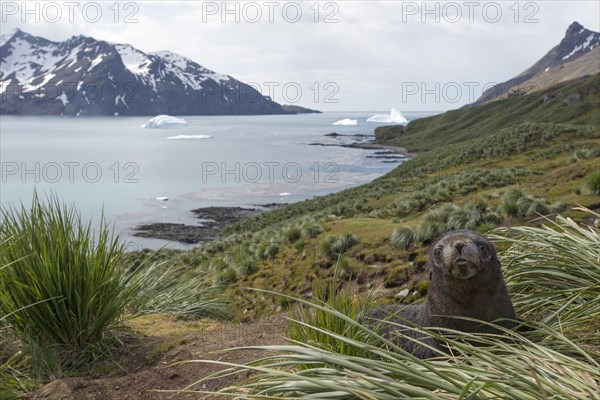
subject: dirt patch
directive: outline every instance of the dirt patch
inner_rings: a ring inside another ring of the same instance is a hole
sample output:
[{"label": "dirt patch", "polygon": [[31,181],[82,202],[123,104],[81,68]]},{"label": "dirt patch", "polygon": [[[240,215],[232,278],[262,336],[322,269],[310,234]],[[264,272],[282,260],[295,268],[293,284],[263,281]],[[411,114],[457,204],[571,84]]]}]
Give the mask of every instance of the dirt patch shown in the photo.
[{"label": "dirt patch", "polygon": [[[156,320],[148,319],[134,326],[142,335],[143,340],[152,344],[139,346],[128,354],[123,363],[125,372],[108,377],[83,377],[58,379],[40,388],[32,398],[36,400],[66,400],[159,399],[197,399],[204,395],[185,393],[162,393],[157,390],[180,390],[190,386],[192,390],[202,390],[215,391],[248,378],[248,374],[241,375],[236,379],[217,379],[194,385],[198,380],[225,368],[221,365],[198,362],[176,364],[181,361],[198,360],[215,360],[233,363],[243,363],[266,356],[265,351],[241,351],[221,352],[220,350],[244,346],[269,345],[286,343],[284,336],[287,325],[284,314],[248,323],[223,323],[188,321],[169,321],[167,325],[164,320]],[[208,398],[219,399],[224,397],[215,395]]]}]

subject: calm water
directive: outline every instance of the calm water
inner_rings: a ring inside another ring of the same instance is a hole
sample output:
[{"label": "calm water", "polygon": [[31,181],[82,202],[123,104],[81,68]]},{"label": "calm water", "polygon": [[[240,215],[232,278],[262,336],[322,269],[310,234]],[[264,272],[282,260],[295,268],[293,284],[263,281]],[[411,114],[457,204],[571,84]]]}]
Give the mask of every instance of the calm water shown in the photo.
[{"label": "calm water", "polygon": [[[1,206],[29,204],[35,187],[42,194],[54,192],[65,202],[76,204],[86,219],[93,218],[97,220],[102,209],[108,219],[114,223],[117,232],[141,246],[154,248],[164,245],[164,241],[130,238],[131,229],[139,224],[157,222],[194,223],[190,210],[207,206],[250,206],[267,203],[294,202],[368,182],[399,165],[368,157],[375,151],[336,147],[310,146],[311,143],[336,143],[353,141],[357,138],[336,138],[323,137],[328,133],[372,135],[378,125],[364,122],[374,112],[364,113],[330,113],[311,115],[211,117],[186,117],[189,127],[184,129],[140,129],[149,117],[77,118],[45,117],[0,117],[2,177],[0,195]],[[333,122],[347,117],[359,120],[359,126],[332,126]],[[197,136],[210,135],[209,139],[167,139],[178,135]],[[406,114],[409,121],[425,114]],[[167,197],[169,201],[159,201],[159,197]],[[169,247],[182,247],[171,243]]]}]

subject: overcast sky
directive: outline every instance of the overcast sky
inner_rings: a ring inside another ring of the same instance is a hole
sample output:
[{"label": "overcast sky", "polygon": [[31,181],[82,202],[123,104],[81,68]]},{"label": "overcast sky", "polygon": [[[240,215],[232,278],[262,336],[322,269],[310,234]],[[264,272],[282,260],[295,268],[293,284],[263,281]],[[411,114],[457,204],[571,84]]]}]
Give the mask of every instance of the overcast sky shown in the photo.
[{"label": "overcast sky", "polygon": [[561,40],[569,24],[575,21],[594,31],[600,31],[600,1],[415,2],[385,1],[308,1],[286,2],[276,0],[248,2],[198,1],[140,2],[28,2],[26,11],[21,1],[1,1],[2,34],[15,27],[52,40],[63,40],[81,34],[108,41],[130,44],[144,52],[170,50],[186,56],[208,68],[246,82],[252,82],[279,103],[293,103],[326,111],[385,110],[394,107],[401,111],[435,111],[457,108],[476,99],[484,86],[503,81],[525,70]]}]

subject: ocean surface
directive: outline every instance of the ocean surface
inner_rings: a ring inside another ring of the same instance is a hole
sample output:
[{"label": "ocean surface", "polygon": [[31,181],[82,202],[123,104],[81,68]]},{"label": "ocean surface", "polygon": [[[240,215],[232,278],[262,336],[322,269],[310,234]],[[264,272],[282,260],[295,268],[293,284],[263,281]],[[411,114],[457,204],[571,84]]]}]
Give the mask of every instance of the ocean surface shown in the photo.
[{"label": "ocean surface", "polygon": [[[65,202],[75,204],[85,220],[98,221],[102,212],[118,233],[135,248],[149,247],[186,248],[180,244],[161,240],[134,238],[131,230],[141,224],[159,222],[197,224],[190,210],[210,206],[234,206],[251,207],[271,203],[291,203],[366,183],[386,173],[400,164],[373,157],[376,151],[335,146],[310,145],[316,143],[328,145],[341,144],[370,139],[353,136],[329,137],[323,135],[334,132],[343,135],[372,135],[379,123],[367,123],[365,119],[376,112],[355,112],[297,115],[259,116],[204,116],[182,117],[189,123],[185,129],[141,129],[150,117],[40,117],[0,116],[0,157],[2,168],[0,187],[0,200],[2,207],[29,205],[35,189],[43,197],[52,192]],[[335,126],[331,124],[345,118],[358,119],[358,126]],[[422,113],[404,113],[408,121],[432,114]]]}]

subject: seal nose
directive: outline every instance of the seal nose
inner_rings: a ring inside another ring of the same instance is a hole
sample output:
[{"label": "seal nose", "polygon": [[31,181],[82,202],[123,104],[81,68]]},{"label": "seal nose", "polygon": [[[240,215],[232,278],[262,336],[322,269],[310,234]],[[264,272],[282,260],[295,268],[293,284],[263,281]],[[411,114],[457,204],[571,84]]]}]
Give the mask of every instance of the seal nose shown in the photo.
[{"label": "seal nose", "polygon": [[466,243],[460,242],[456,242],[454,245],[454,246],[459,253],[461,253],[462,248],[464,248],[465,244]]}]

